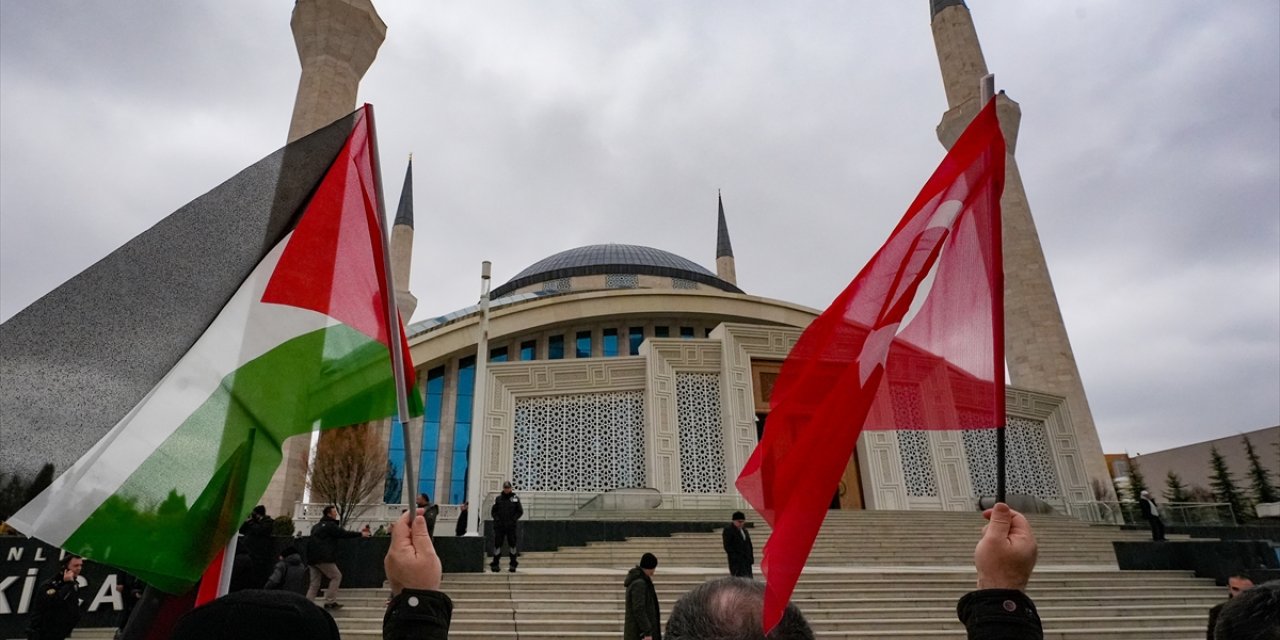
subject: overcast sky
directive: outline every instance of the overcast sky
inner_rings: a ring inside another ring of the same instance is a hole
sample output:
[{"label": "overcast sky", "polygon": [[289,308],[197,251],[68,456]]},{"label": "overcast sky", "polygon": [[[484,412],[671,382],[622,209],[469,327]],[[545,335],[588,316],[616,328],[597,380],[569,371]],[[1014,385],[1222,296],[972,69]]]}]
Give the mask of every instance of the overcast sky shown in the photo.
[{"label": "overcast sky", "polygon": [[[741,288],[750,293],[824,308],[880,245],[944,153],[933,131],[946,107],[929,25],[928,0],[745,2],[436,2],[379,0],[388,37],[362,85],[360,99],[375,104],[389,206],[396,202],[407,155],[414,152],[417,231],[411,288],[421,300],[415,320],[447,313],[477,300],[479,261],[493,260],[496,285],[542,257],[576,246],[614,241],[664,248],[714,269],[716,189],[723,189]],[[1146,452],[1280,424],[1280,5],[1273,0],[1194,1],[1146,0],[970,0],[988,65],[1023,112],[1017,158],[1098,428],[1107,451]],[[286,137],[299,72],[286,0],[161,1],[3,0],[0,4],[0,320],[10,316],[187,202],[279,147]]]}]

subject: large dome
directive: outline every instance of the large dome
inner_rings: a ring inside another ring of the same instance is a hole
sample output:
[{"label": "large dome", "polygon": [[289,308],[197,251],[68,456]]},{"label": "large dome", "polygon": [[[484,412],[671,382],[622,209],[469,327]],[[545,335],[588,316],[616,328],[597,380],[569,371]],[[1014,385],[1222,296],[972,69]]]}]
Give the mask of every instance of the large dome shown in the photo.
[{"label": "large dome", "polygon": [[579,276],[606,274],[636,274],[678,278],[700,283],[729,292],[742,293],[737,287],[721,279],[697,263],[669,252],[645,246],[618,244],[603,244],[579,247],[560,252],[536,262],[514,276],[511,280],[494,290],[491,295],[497,298],[532,284]]}]

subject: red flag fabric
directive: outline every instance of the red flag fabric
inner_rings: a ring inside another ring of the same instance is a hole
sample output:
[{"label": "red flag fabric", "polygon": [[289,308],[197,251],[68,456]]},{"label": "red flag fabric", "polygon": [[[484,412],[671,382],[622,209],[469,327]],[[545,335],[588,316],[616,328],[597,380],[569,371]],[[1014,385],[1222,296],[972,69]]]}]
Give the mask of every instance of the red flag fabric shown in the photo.
[{"label": "red flag fabric", "polygon": [[806,329],[784,363],[772,393],[764,435],[736,481],[740,493],[773,528],[761,565],[767,580],[764,616],[766,633],[778,623],[808,557],[835,490],[863,428],[946,429],[996,427],[1004,424],[1003,283],[999,203],[1004,183],[1005,147],[992,99],[978,115],[942,161],[884,245],[826,311]]}]

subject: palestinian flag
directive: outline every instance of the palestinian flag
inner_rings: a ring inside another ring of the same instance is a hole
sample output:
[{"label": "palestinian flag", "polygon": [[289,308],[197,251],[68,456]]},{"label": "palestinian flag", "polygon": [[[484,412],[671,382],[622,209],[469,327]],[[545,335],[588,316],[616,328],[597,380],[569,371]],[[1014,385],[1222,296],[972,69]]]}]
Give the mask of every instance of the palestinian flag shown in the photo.
[{"label": "palestinian flag", "polygon": [[[164,591],[181,592],[195,582],[261,496],[280,462],[283,443],[290,437],[309,438],[313,428],[328,429],[387,418],[397,411],[390,347],[392,339],[405,346],[402,326],[389,327],[379,184],[371,107],[367,107],[278,151],[181,209],[0,326],[0,411],[6,433],[0,467],[14,470],[51,461],[66,471],[8,521],[19,531],[89,558],[125,569]],[[421,413],[421,401],[411,392],[412,413]],[[406,363],[408,390],[413,388],[412,365]]]}]

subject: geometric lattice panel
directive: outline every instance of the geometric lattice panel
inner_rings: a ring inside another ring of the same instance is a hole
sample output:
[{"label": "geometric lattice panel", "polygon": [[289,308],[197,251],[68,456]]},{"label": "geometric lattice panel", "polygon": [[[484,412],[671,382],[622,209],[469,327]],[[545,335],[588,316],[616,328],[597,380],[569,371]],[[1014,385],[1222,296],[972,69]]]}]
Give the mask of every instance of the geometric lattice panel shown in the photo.
[{"label": "geometric lattice panel", "polygon": [[513,485],[523,491],[577,491],[588,492],[645,486],[643,391],[635,391],[609,392],[516,398],[514,409]]},{"label": "geometric lattice panel", "polygon": [[699,287],[697,282],[681,278],[672,278],[672,289],[698,289]]},{"label": "geometric lattice panel", "polygon": [[[1006,434],[1006,492],[1012,494],[1032,495],[1045,499],[1059,498],[1062,493],[1048,446],[1045,424],[1041,421],[1011,416],[1007,421]],[[976,496],[992,496],[996,494],[996,430],[991,429],[962,430],[962,435],[972,487]]]},{"label": "geometric lattice panel", "polygon": [[676,372],[677,418],[680,448],[681,485],[683,493],[726,493],[723,430],[721,423],[719,373],[686,373]]},{"label": "geometric lattice panel", "polygon": [[905,483],[908,495],[913,497],[938,496],[935,472],[927,432],[918,430],[896,430]]},{"label": "geometric lattice panel", "polygon": [[620,288],[637,288],[639,284],[638,275],[634,274],[608,274],[606,277],[606,287],[611,289]]}]

